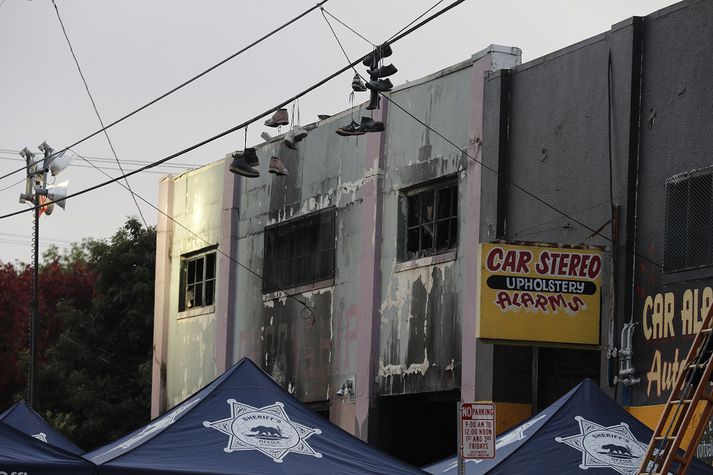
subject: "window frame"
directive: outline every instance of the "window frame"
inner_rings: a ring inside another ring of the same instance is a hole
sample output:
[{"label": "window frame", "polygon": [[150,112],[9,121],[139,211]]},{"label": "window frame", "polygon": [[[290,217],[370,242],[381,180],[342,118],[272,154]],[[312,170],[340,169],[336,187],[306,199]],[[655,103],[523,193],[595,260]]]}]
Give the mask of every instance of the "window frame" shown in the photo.
[{"label": "window frame", "polygon": [[[218,245],[213,245],[205,248],[180,255],[179,297],[178,308],[179,313],[192,311],[196,309],[210,307],[214,305],[217,288],[218,263],[217,252]],[[187,297],[189,291],[189,287],[200,288],[200,305],[193,304],[192,306],[188,306]],[[189,281],[189,275],[191,263],[195,263],[193,281]],[[201,272],[200,281],[195,277],[197,267],[200,267]],[[210,268],[209,264],[212,259],[212,276],[208,275]],[[212,291],[208,292],[208,287],[212,288]]]},{"label": "window frame", "polygon": [[336,271],[336,206],[331,206],[265,227],[264,234],[262,294],[268,294],[278,291],[299,288],[334,278]]},{"label": "window frame", "polygon": [[[402,190],[400,196],[399,237],[398,262],[407,262],[454,252],[458,249],[460,228],[459,217],[459,184],[457,175],[442,178],[424,183]],[[432,194],[432,218],[424,216],[423,200],[429,193]],[[441,201],[443,190],[449,190],[449,203],[446,216],[442,215]],[[439,248],[439,233],[444,229],[443,224],[448,231],[445,247]],[[411,208],[417,195],[418,203],[417,223],[413,223],[414,215]],[[424,233],[431,234],[431,245],[424,246]],[[418,236],[418,245],[414,252],[412,247],[416,232]],[[430,225],[432,231],[428,231]]]}]

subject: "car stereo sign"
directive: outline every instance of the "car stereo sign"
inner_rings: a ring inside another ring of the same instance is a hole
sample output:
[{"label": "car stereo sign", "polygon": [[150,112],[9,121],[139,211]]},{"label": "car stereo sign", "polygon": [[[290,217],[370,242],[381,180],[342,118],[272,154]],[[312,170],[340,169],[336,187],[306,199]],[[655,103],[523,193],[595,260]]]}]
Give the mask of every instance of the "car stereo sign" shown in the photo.
[{"label": "car stereo sign", "polygon": [[478,337],[486,339],[586,344],[597,345],[599,341],[602,258],[598,250],[497,244],[481,244],[480,261],[480,271]]}]

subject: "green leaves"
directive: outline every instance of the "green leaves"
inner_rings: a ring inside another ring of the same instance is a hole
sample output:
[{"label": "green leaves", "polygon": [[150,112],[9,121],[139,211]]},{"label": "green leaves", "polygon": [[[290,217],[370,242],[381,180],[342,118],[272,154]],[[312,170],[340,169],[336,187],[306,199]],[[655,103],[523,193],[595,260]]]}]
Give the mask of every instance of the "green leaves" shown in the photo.
[{"label": "green leaves", "polygon": [[[154,270],[156,234],[154,228],[145,229],[138,220],[131,218],[109,241],[85,241],[61,256],[55,251],[46,254],[40,276],[41,298],[41,332],[39,384],[39,412],[74,442],[85,449],[96,447],[130,431],[149,420],[150,411]],[[0,408],[13,403],[11,395],[24,391],[26,369],[22,367],[26,359],[21,357],[27,350],[31,295],[32,291],[31,268],[17,270],[10,264],[0,268],[0,308],[11,308],[11,315],[0,313],[0,325],[10,330],[0,333],[0,358],[14,369],[8,373],[0,372]]]}]

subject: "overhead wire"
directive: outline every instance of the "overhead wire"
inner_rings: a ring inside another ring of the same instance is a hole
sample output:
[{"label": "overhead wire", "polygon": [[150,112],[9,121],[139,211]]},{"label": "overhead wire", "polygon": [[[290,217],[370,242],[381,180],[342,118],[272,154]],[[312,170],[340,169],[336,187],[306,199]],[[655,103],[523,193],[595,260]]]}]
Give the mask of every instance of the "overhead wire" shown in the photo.
[{"label": "overhead wire", "polygon": [[3,188],[0,188],[0,192],[5,191],[18,185],[24,182],[25,182],[25,178],[24,178],[19,181],[11,185],[7,186]]},{"label": "overhead wire", "polygon": [[[328,82],[359,63],[371,54],[371,52],[364,55],[352,63],[338,70],[297,94],[281,102],[275,106],[235,126],[174,153],[131,172],[127,172],[123,175],[67,195],[62,201],[82,195],[103,187],[122,179],[155,167],[216,140],[245,127],[280,109]],[[456,0],[447,6],[395,37],[390,43],[395,43],[467,0]],[[23,214],[53,203],[55,201],[48,201],[41,205],[33,206],[26,209],[0,215],[0,220]]]},{"label": "overhead wire", "polygon": [[[246,266],[222,250],[218,249],[221,254],[248,272],[278,289],[287,298],[291,298],[301,304],[311,315],[312,320],[314,320],[314,312],[308,305],[293,294],[290,294],[273,283],[268,281],[259,273]],[[350,65],[319,82],[293,99],[288,100],[248,122],[243,125],[234,127],[230,131],[237,130],[271,113],[297,98],[320,86],[329,80],[347,70],[352,65]],[[201,236],[191,230],[181,223],[146,200],[140,194],[134,194],[140,199],[186,231],[208,244],[212,244]],[[439,12],[401,35],[398,39],[402,38],[459,4],[466,0],[458,0],[447,8]],[[67,196],[65,199],[82,194],[102,186],[116,182],[121,186],[125,185],[119,180],[123,177],[111,178],[109,181]],[[71,151],[94,167],[100,169],[73,150]],[[174,154],[158,162],[162,163],[179,154]],[[195,144],[192,148],[196,148],[202,144],[208,142],[204,141],[200,144]],[[144,169],[157,164],[157,161],[152,164],[142,168]],[[354,64],[368,56],[367,53]],[[43,204],[45,206],[53,202],[49,201]],[[2,219],[10,216],[6,215],[0,217]],[[230,133],[226,131],[220,136]],[[138,173],[141,169],[131,172]],[[128,177],[131,173],[123,175]],[[13,213],[13,215],[21,213]]]},{"label": "overhead wire", "polygon": [[[627,246],[614,241],[609,237],[603,234],[602,230],[598,230],[586,224],[579,219],[572,216],[566,212],[518,184],[509,179],[508,183],[513,187],[544,206],[574,222],[574,223],[591,232],[592,234],[600,237],[614,246],[625,249]],[[451,145],[483,168],[499,176],[498,171],[469,154],[452,141],[413,114],[393,100],[391,96],[386,96],[383,92],[378,91],[386,100],[404,113]],[[633,252],[638,257],[661,269],[664,267],[649,257],[639,253],[634,248]],[[351,67],[359,62],[351,62],[349,57],[334,29],[330,26],[335,39],[344,53]],[[329,22],[325,16],[325,21]]]},{"label": "overhead wire", "polygon": [[[75,142],[61,150],[54,153],[57,154],[74,147],[90,139],[108,129],[120,123],[172,94],[198,79],[209,73],[248,50],[290,25],[297,21],[329,1],[330,0],[323,0],[254,41],[248,45],[198,74],[187,80],[163,94],[114,121],[106,126]],[[17,173],[26,169],[23,167],[4,175],[0,176],[0,180]],[[29,165],[31,166],[39,163],[43,160],[39,160]]]},{"label": "overhead wire", "polygon": [[[160,175],[166,175],[169,171],[152,170],[148,170],[143,173],[157,174]],[[26,181],[24,177],[22,180],[6,187],[0,189],[0,191],[4,191]],[[99,168],[110,171],[120,171],[120,169],[115,167],[101,166]],[[73,164],[73,168],[94,168],[86,165],[77,164]],[[0,156],[0,160],[8,160],[15,161],[14,156],[13,158]],[[185,167],[188,168],[197,168],[195,167]],[[100,163],[106,163],[105,161]],[[131,169],[127,171],[132,171]]]},{"label": "overhead wire", "polygon": [[[301,304],[304,308],[310,312],[312,321],[315,318],[313,310],[303,301],[296,297],[297,294],[291,294],[256,271],[245,265],[218,247],[216,251],[237,265],[279,291],[283,293],[285,298],[291,298]],[[146,204],[178,226],[204,243],[209,246],[214,244],[189,228],[147,200],[137,193],[134,194]],[[93,167],[110,177],[110,176],[96,166],[77,152],[72,150],[74,153]],[[124,185],[120,180],[115,182],[124,188]]]},{"label": "overhead wire", "polygon": [[[182,163],[172,162],[158,165],[162,167],[173,168],[197,168],[202,166],[205,164],[191,163]],[[11,157],[0,157],[0,158],[25,161],[20,157],[18,157],[20,150],[0,148],[0,154],[11,155]],[[89,155],[84,155],[85,158],[95,162],[109,162],[113,163],[115,159],[108,157],[101,157]],[[127,159],[122,159],[122,163],[127,164],[149,164],[153,162],[147,160]]]},{"label": "overhead wire", "polygon": [[[114,146],[111,140],[88,84],[77,57],[69,37],[55,0],[51,0],[63,33],[74,61],[88,96],[91,102],[92,106],[101,126],[106,139],[117,164],[122,175],[124,174],[123,167],[119,159]],[[144,226],[148,228],[148,224],[139,205],[127,177],[125,179],[126,185],[139,214]]]},{"label": "overhead wire", "polygon": [[[273,282],[267,279],[260,273],[243,264],[235,258],[218,247],[216,251],[237,265],[283,294],[285,298],[290,298],[301,304],[311,315],[313,321],[315,317],[314,312],[307,303],[296,297],[297,294],[291,294]],[[141,196],[140,194],[132,192],[135,196],[162,215],[181,228],[203,242],[208,245],[214,244],[207,240],[202,236],[192,230]],[[91,166],[113,179],[101,169],[74,150],[70,150]],[[121,181],[116,180],[116,183],[126,188]],[[453,6],[460,3],[465,0],[456,1]],[[256,119],[257,120],[273,111],[269,111],[262,116]],[[273,109],[275,110],[280,109],[281,105]]]}]

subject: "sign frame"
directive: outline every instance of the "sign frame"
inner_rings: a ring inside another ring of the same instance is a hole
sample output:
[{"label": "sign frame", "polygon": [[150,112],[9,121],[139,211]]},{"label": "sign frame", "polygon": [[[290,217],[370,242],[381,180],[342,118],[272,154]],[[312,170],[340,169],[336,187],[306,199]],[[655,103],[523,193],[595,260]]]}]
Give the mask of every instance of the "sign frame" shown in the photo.
[{"label": "sign frame", "polygon": [[479,272],[479,281],[476,300],[477,312],[476,338],[488,341],[515,341],[543,344],[549,343],[592,347],[600,344],[602,284],[605,262],[603,250],[597,246],[570,246],[553,244],[539,245],[523,243],[493,242],[479,244],[478,266]]},{"label": "sign frame", "polygon": [[460,402],[459,407],[459,458],[464,459],[493,459],[496,455],[496,405],[492,402]]}]

